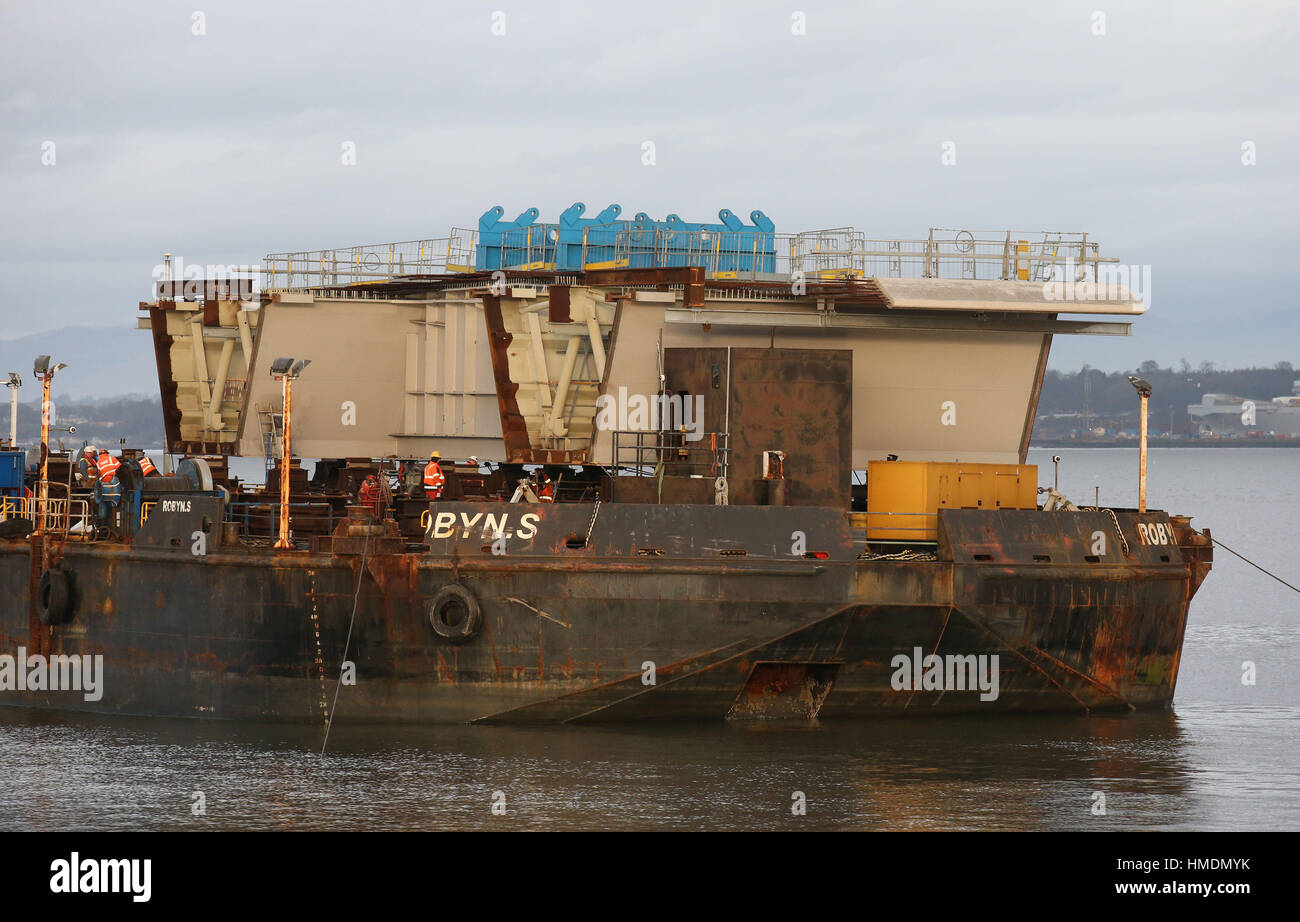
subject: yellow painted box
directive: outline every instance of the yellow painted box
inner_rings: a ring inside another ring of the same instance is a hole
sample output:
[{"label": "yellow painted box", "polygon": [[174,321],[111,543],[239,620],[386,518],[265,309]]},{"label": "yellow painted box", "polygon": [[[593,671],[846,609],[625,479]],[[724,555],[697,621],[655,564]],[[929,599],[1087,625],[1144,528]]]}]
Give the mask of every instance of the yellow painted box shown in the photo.
[{"label": "yellow painted box", "polygon": [[937,540],[938,509],[944,508],[1037,509],[1037,465],[942,462],[871,461],[868,463],[866,533],[867,541],[933,542]]}]

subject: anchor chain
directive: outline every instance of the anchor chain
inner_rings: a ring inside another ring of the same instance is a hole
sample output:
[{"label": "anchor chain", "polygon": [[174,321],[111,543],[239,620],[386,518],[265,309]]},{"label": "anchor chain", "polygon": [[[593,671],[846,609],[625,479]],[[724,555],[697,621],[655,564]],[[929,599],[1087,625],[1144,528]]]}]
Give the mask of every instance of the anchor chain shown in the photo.
[{"label": "anchor chain", "polygon": [[315,663],[317,667],[320,686],[320,692],[319,705],[321,709],[323,724],[327,725],[329,718],[323,655],[320,632],[318,603],[316,595],[316,574],[314,570],[309,570],[310,580],[309,598],[311,606],[310,611],[310,616],[315,637],[316,651]]},{"label": "anchor chain", "polygon": [[1126,557],[1130,555],[1130,549],[1116,515],[1112,509],[1096,507],[1081,506],[1078,511],[1089,512],[1099,512],[1107,514],[1112,522]]},{"label": "anchor chain", "polygon": [[1121,543],[1125,556],[1130,556],[1130,550],[1119,523],[1116,515],[1112,509],[1107,508],[1107,509],[1100,510],[1108,514],[1114,526]]}]

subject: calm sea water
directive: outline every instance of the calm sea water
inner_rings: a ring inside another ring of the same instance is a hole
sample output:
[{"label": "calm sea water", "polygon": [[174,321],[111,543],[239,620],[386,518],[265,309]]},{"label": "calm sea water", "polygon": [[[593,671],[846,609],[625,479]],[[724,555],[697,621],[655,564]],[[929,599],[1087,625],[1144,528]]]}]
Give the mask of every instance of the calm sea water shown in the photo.
[{"label": "calm sea water", "polygon": [[[336,728],[324,759],[316,728],[36,715],[0,707],[0,823],[2,829],[1093,829],[1300,830],[1300,684],[1294,673],[1300,650],[1300,596],[1219,550],[1214,570],[1193,603],[1173,714],[1094,718],[1064,716],[827,722],[815,725],[714,725],[608,728]],[[1300,585],[1300,449],[1154,449],[1150,461],[1150,505],[1195,516],[1193,522],[1261,564]],[[1061,489],[1081,504],[1091,504],[1098,483],[1103,504],[1136,503],[1136,451],[1120,449],[1062,450]],[[1050,450],[1035,450],[1041,483],[1051,483]],[[1242,685],[1243,662],[1256,664],[1256,685]],[[1105,795],[1105,816],[1093,813],[1098,793]],[[800,793],[807,807],[804,816],[791,811]],[[193,810],[200,791],[206,813]]]}]

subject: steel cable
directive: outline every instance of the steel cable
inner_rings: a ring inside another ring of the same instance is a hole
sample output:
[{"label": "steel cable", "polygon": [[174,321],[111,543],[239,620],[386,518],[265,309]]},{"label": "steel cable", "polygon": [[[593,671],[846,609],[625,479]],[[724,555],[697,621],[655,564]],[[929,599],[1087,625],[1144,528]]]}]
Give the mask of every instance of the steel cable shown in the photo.
[{"label": "steel cable", "polygon": [[1296,592],[1300,594],[1300,588],[1299,588],[1252,561],[1243,555],[1224,544],[1216,538],[1211,537],[1212,542],[1235,556]]},{"label": "steel cable", "polygon": [[346,636],[343,657],[328,720],[326,726],[321,755],[325,754],[329,734],[332,727],[333,716],[335,712],[343,673],[343,666],[347,661],[347,657],[358,605],[360,588],[364,575],[368,548],[369,528],[364,540],[356,588],[354,594],[354,601],[348,631]]}]

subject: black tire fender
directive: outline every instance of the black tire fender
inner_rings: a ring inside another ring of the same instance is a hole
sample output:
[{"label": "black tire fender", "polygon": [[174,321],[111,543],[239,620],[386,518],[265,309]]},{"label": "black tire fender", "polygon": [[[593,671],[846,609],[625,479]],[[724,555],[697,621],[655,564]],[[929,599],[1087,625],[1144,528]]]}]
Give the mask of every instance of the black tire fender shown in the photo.
[{"label": "black tire fender", "polygon": [[427,608],[427,619],[434,632],[441,638],[452,644],[464,644],[476,637],[482,627],[482,612],[478,601],[470,591],[460,584],[452,583],[442,588],[430,602]]},{"label": "black tire fender", "polygon": [[40,622],[46,626],[64,623],[70,615],[71,589],[68,574],[63,570],[55,568],[44,571],[37,589],[37,611]]}]

